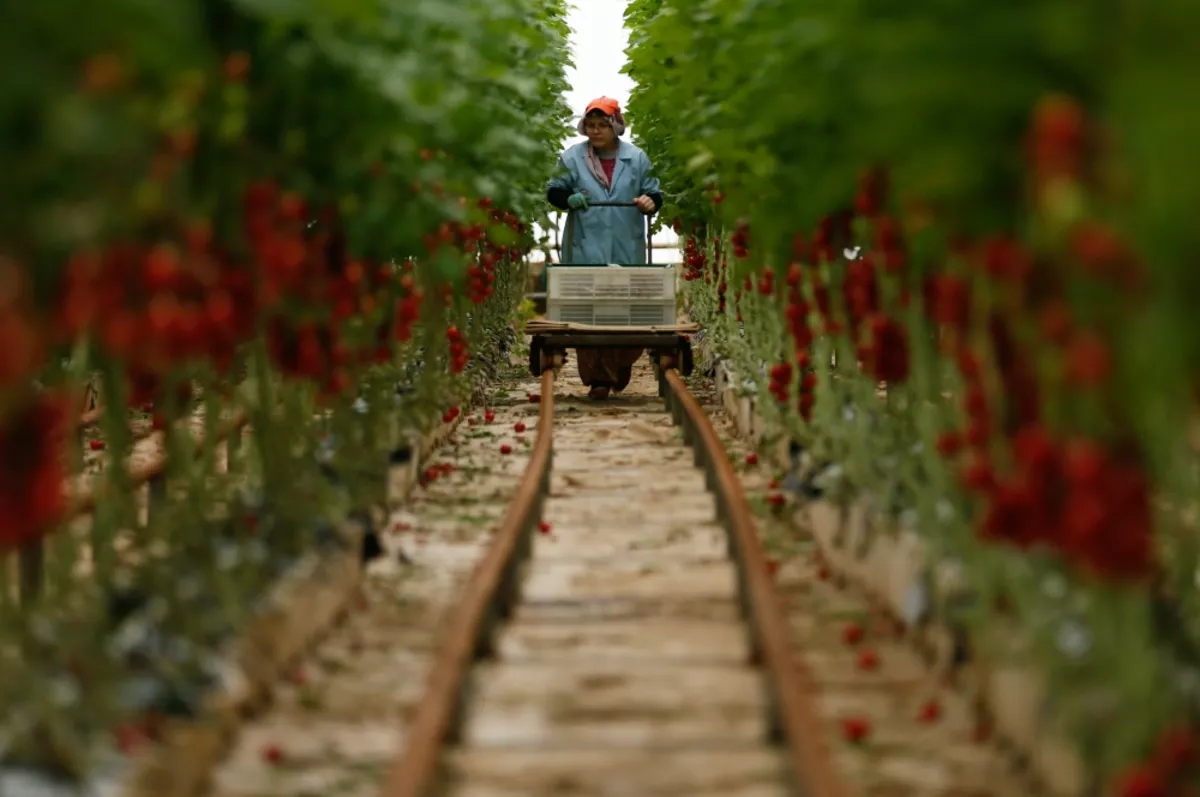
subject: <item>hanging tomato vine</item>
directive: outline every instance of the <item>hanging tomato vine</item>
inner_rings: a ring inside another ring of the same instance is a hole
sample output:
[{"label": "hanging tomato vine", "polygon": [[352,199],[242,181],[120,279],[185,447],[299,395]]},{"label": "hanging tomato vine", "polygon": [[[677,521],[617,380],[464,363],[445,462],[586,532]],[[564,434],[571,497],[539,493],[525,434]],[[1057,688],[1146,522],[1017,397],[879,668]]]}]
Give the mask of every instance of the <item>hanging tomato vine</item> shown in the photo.
[{"label": "hanging tomato vine", "polygon": [[[1195,386],[1200,367],[1194,309],[1197,187],[1182,164],[1200,121],[1177,103],[1197,87],[1196,13],[1181,2],[1148,5],[1116,0],[1086,7],[1064,0],[985,6],[834,4],[731,0],[633,0],[628,9],[630,74],[637,83],[628,108],[638,139],[667,181],[664,215],[684,237],[685,276],[693,315],[739,375],[752,378],[767,413],[821,464],[824,496],[844,503],[864,496],[896,525],[918,531],[936,560],[953,562],[968,573],[972,599],[938,607],[942,615],[980,630],[991,655],[1032,659],[1050,680],[1048,714],[1075,739],[1095,781],[1123,795],[1171,794],[1196,775],[1194,730],[1200,714],[1200,593],[1197,589]],[[1020,629],[1028,649],[1015,650],[1013,629]]]},{"label": "hanging tomato vine", "polygon": [[[328,542],[346,512],[380,500],[386,453],[439,418],[455,417],[511,339],[535,223],[546,227],[544,187],[570,116],[564,101],[567,32],[564,0],[384,0],[354,4],[213,0],[82,2],[50,0],[13,8],[0,35],[0,336],[0,632],[7,648],[0,658],[0,765],[17,762],[86,779],[104,745],[124,747],[130,726],[148,734],[154,716],[193,712],[212,673],[209,658],[284,566],[317,543]],[[92,484],[100,497],[85,535],[66,529],[73,507],[65,484],[80,456],[71,434],[86,379],[100,374],[103,448],[116,462],[130,452],[129,413],[147,408],[165,434],[171,499],[135,535],[137,508],[124,467],[110,466]],[[240,407],[248,413],[252,432],[235,474],[211,475],[220,420]],[[16,604],[11,555],[42,544],[48,554],[38,600]],[[202,408],[205,446],[198,459],[188,420]],[[132,604],[151,627],[127,638]],[[134,653],[157,663],[131,673]]]}]

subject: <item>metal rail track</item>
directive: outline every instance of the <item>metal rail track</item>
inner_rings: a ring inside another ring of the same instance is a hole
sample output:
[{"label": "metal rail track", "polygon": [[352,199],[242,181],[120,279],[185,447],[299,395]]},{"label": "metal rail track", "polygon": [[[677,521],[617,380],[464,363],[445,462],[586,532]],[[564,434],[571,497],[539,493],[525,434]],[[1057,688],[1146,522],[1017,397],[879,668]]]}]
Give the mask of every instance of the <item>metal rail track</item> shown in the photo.
[{"label": "metal rail track", "polygon": [[[468,708],[471,666],[495,656],[500,624],[511,617],[520,597],[522,567],[532,554],[534,532],[538,527],[549,488],[553,453],[554,373],[548,370],[542,374],[539,423],[530,459],[501,527],[463,591],[431,667],[427,684],[406,735],[406,744],[395,761],[384,784],[383,797],[432,797],[445,785],[442,755],[461,739]],[[836,769],[822,736],[810,680],[791,651],[783,607],[768,572],[767,558],[755,532],[753,516],[730,461],[706,413],[667,360],[658,369],[660,395],[694,453],[694,464],[705,471],[707,486],[715,498],[718,519],[727,531],[727,550],[737,572],[738,602],[748,633],[751,662],[759,666],[766,683],[768,741],[785,752],[790,792],[805,797],[843,797],[850,793]]]}]

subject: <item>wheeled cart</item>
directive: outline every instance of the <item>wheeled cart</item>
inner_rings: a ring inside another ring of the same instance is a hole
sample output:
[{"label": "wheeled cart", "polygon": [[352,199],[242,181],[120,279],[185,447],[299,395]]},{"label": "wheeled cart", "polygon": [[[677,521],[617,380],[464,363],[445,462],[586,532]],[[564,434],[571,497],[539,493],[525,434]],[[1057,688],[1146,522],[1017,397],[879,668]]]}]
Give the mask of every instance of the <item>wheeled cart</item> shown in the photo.
[{"label": "wheeled cart", "polygon": [[[571,262],[575,210],[568,213],[562,252],[565,263],[546,265],[546,317],[526,325],[532,337],[530,349],[530,373],[537,377],[549,368],[558,369],[565,361],[567,349],[624,347],[648,349],[656,369],[674,368],[687,377],[692,372],[693,362],[689,334],[700,330],[694,323],[678,324],[676,317],[676,288],[677,270],[670,264],[653,264],[650,236],[651,216],[646,219],[646,264],[578,264]],[[632,202],[594,202],[589,207],[634,207]]]}]

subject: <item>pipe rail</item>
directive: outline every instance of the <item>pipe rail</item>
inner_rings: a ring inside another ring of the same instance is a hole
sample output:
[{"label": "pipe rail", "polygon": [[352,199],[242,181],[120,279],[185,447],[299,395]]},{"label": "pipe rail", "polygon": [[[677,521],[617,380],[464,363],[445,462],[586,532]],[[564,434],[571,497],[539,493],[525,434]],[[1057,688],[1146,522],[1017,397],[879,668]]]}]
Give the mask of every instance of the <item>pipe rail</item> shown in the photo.
[{"label": "pipe rail", "polygon": [[431,667],[427,685],[407,734],[408,742],[391,769],[383,790],[386,797],[427,797],[439,774],[439,757],[443,743],[457,741],[462,728],[469,689],[469,668],[474,661],[493,657],[499,622],[509,618],[519,598],[521,567],[531,555],[534,530],[540,519],[550,484],[554,406],[554,371],[548,370],[542,374],[539,420],[529,462],[501,526],[465,587],[463,596],[449,621],[443,642]]},{"label": "pipe rail", "polygon": [[705,471],[707,484],[716,501],[718,519],[727,527],[727,550],[736,567],[739,603],[747,627],[752,658],[765,668],[768,685],[769,730],[772,740],[786,746],[789,756],[794,790],[804,797],[849,797],[849,788],[835,767],[833,753],[823,741],[822,722],[812,696],[812,679],[792,653],[785,611],[768,572],[766,555],[755,530],[754,517],[729,458],[705,411],[688,389],[681,376],[673,369],[660,370],[660,391],[676,424],[682,428],[685,443],[693,445],[695,464]]}]

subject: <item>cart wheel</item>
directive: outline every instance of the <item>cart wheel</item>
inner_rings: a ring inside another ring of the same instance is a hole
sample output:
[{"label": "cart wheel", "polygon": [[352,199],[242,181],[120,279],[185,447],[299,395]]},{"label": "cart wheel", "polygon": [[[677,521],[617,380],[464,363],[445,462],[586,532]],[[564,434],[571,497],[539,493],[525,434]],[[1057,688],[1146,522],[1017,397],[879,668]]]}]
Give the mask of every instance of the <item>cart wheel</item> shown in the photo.
[{"label": "cart wheel", "polygon": [[554,370],[556,376],[566,361],[565,351],[552,351],[540,350],[539,354],[540,358],[539,362],[542,374],[547,370]]},{"label": "cart wheel", "polygon": [[542,373],[541,363],[542,353],[542,342],[540,337],[535,335],[531,339],[529,353],[529,369],[532,376],[536,378],[540,378]]},{"label": "cart wheel", "polygon": [[694,366],[693,354],[689,339],[682,339],[678,350],[680,367],[680,371],[683,376],[688,377],[693,373]]}]

